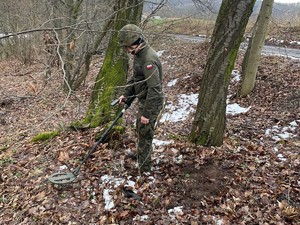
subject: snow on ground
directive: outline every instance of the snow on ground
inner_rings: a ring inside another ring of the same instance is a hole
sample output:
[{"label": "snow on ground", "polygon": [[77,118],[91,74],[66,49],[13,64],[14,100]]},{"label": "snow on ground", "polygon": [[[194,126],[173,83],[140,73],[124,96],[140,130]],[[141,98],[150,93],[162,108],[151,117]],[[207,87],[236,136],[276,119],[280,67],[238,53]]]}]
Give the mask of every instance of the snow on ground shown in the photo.
[{"label": "snow on ground", "polygon": [[[271,128],[268,128],[265,132],[266,137],[270,137],[273,140],[279,143],[281,142],[279,141],[285,140],[296,137],[296,130],[300,123],[300,120],[290,122],[287,126],[284,126],[276,125]],[[286,161],[286,158],[282,155],[284,154],[280,153],[278,147],[274,147],[273,150],[277,155],[278,159],[282,161]]]},{"label": "snow on ground", "polygon": [[198,94],[189,94],[191,95],[185,94],[179,94],[178,97],[178,104],[176,105],[172,104],[172,102],[168,102],[165,108],[165,112],[160,120],[161,124],[167,121],[173,122],[184,121],[189,115],[189,114],[194,112],[195,110],[195,105],[197,104],[198,98]]},{"label": "snow on ground", "polygon": [[[193,94],[179,94],[178,97],[178,104],[173,104],[172,102],[168,102],[165,108],[165,112],[160,120],[161,124],[167,121],[172,122],[184,121],[191,113],[195,112],[196,107],[198,100],[198,94],[191,93]],[[236,103],[230,104],[228,102],[226,110],[226,114],[229,115],[235,115],[248,112],[250,110],[251,106],[244,108],[240,106]],[[239,81],[241,76],[239,71],[237,70],[233,70],[232,73],[232,82],[237,82]],[[168,82],[167,87],[171,87],[175,85],[178,79],[175,79]]]},{"label": "snow on ground", "polygon": [[252,106],[250,106],[246,108],[240,106],[236,103],[232,103],[234,104],[228,104],[226,110],[226,114],[229,115],[236,115],[241,113],[245,113],[249,111],[251,107]]},{"label": "snow on ground", "polygon": [[[273,38],[270,38],[269,41],[274,43],[281,44],[285,43],[285,40]],[[288,43],[291,45],[300,45],[300,41],[293,40]]]},{"label": "snow on ground", "polygon": [[267,129],[265,132],[266,136],[270,136],[274,141],[277,141],[284,140],[292,138],[296,136],[297,135],[293,133],[295,132],[297,127],[298,127],[298,123],[300,123],[300,120],[296,120],[298,121],[293,121],[288,124],[290,125],[284,126],[276,125],[271,128]]},{"label": "snow on ground", "polygon": [[59,167],[59,171],[62,171],[67,169],[69,168],[65,165],[63,165]]},{"label": "snow on ground", "polygon": [[163,54],[165,50],[160,50],[162,51],[158,51],[157,54],[159,57]]},{"label": "snow on ground", "polygon": [[230,81],[235,82],[239,82],[241,78],[241,75],[239,71],[237,70],[233,70],[231,74],[232,76],[232,80]]},{"label": "snow on ground", "polygon": [[[163,123],[167,121],[176,123],[174,122],[182,121],[186,120],[189,115],[194,112],[198,101],[198,94],[191,94],[189,95],[185,94],[182,94],[178,95],[179,102],[177,105],[173,105],[170,101],[165,108],[165,112],[160,120],[160,123]],[[228,104],[226,110],[226,114],[229,115],[235,115],[248,112],[250,110],[251,106],[250,106],[246,108],[240,106],[236,103],[232,103],[234,104]]]},{"label": "snow on ground", "polygon": [[177,79],[173,79],[175,80],[170,80],[172,81],[168,82],[167,86],[170,87],[174,86],[177,82],[179,80]]},{"label": "snow on ground", "polygon": [[169,216],[174,220],[176,221],[176,217],[184,215],[183,214],[183,210],[182,212],[183,206],[178,206],[176,207],[172,208],[174,209],[169,209],[168,212]]},{"label": "snow on ground", "polygon": [[105,203],[105,210],[110,210],[114,208],[115,206],[113,198],[113,194],[114,190],[122,184],[125,186],[132,188],[133,191],[136,191],[135,186],[135,182],[131,180],[132,177],[130,176],[125,179],[124,178],[120,178],[109,175],[104,175],[100,177],[101,183],[105,188],[103,191],[103,196]]},{"label": "snow on ground", "polygon": [[[137,191],[135,187],[136,182],[133,180],[132,176],[129,176],[125,178],[117,177],[110,175],[104,175],[100,177],[101,183],[101,184],[104,189],[103,190],[103,197],[105,204],[105,210],[110,210],[114,209],[115,206],[113,198],[114,192],[120,185],[124,185],[124,187],[129,187],[135,194]],[[149,176],[148,179],[149,183],[155,183],[155,179],[153,176]],[[140,178],[139,175],[136,179],[138,180]]]},{"label": "snow on ground", "polygon": [[138,215],[134,217],[133,220],[133,221],[137,221],[146,222],[148,220],[149,216],[148,215],[144,215],[140,216]]},{"label": "snow on ground", "polygon": [[153,139],[153,145],[158,147],[161,146],[168,145],[172,143],[174,143],[174,141],[173,140],[165,141],[160,140],[156,139]]}]

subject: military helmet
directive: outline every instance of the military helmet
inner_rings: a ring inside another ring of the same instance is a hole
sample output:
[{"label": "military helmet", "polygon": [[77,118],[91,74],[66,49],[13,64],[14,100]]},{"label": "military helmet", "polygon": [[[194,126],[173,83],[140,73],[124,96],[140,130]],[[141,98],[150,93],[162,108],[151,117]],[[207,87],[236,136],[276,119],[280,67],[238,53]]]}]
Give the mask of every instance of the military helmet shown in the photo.
[{"label": "military helmet", "polygon": [[119,34],[119,44],[122,46],[130,46],[136,42],[138,40],[143,40],[143,36],[142,31],[139,27],[133,24],[127,24],[122,28],[120,29]]}]

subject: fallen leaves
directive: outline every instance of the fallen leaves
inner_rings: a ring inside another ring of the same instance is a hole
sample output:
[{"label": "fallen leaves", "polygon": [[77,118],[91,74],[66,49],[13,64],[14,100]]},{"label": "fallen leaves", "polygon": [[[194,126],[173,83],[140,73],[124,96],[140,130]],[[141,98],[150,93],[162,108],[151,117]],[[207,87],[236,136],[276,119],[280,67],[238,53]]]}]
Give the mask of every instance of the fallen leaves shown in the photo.
[{"label": "fallen leaves", "polygon": [[69,156],[68,152],[64,150],[60,150],[58,153],[58,155],[57,159],[61,162],[63,162],[69,160],[70,157]]},{"label": "fallen leaves", "polygon": [[[267,129],[277,127],[283,129],[300,114],[298,104],[284,104],[299,87],[299,69],[296,64],[271,56],[264,56],[258,76],[258,81],[255,89],[249,98],[231,100],[252,107],[248,114],[227,118],[227,131],[223,146],[216,148],[197,147],[185,142],[192,122],[192,116],[185,121],[160,123],[156,133],[156,138],[171,142],[165,145],[155,146],[153,154],[153,173],[149,176],[140,176],[134,162],[125,156],[125,150],[135,149],[135,132],[128,126],[125,136],[119,140],[121,148],[114,149],[107,143],[99,146],[82,168],[75,182],[67,185],[58,186],[47,183],[47,175],[57,172],[62,167],[68,169],[76,168],[93,144],[96,135],[102,128],[84,131],[64,131],[50,142],[34,144],[27,142],[34,133],[49,127],[62,127],[74,119],[84,115],[84,109],[88,105],[93,79],[87,80],[87,86],[78,92],[82,99],[80,107],[73,98],[62,112],[49,117],[49,112],[64,101],[64,94],[58,90],[59,76],[54,74],[49,85],[45,87],[42,96],[1,105],[6,123],[2,125],[1,142],[13,141],[1,148],[0,163],[1,172],[0,181],[0,216],[4,224],[165,224],[258,224],[296,224],[299,219],[299,198],[300,194],[299,181],[299,129],[292,132],[297,135],[292,139],[277,142],[265,134]],[[166,85],[167,100],[175,101],[178,93],[197,92],[201,80],[200,76],[206,56],[207,48],[197,44],[183,45],[186,51],[182,51],[182,45],[171,42],[163,46],[167,48],[162,57],[165,68],[166,83],[177,78],[173,88]],[[17,91],[21,94],[27,93],[30,83],[21,76],[13,80],[7,79],[8,95]],[[126,181],[134,181],[132,192],[140,196],[140,200],[126,197],[122,191]],[[104,190],[109,187],[114,207],[110,210],[105,209]],[[117,178],[123,182],[117,187],[101,180],[104,175]],[[32,73],[38,83],[29,90],[31,94],[41,89],[44,78]],[[134,113],[125,115],[126,122],[134,120]],[[236,93],[238,87],[233,84],[229,92]],[[16,133],[27,133],[22,139]],[[15,82],[20,83],[18,90]],[[77,111],[73,108],[77,108],[84,107]],[[236,66],[241,66],[239,60]],[[50,119],[45,122],[45,116]],[[280,152],[282,158],[277,157]]]},{"label": "fallen leaves", "polygon": [[278,206],[281,211],[282,216],[289,220],[291,220],[295,219],[295,218],[300,216],[300,213],[299,208],[295,208],[295,207],[290,205],[287,201],[278,201]]}]

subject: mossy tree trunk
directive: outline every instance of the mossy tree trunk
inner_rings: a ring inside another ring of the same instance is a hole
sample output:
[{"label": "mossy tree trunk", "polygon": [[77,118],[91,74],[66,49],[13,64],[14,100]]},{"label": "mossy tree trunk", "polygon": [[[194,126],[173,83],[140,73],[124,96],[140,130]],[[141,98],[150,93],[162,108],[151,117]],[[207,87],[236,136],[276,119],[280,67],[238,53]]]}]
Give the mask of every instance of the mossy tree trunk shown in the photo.
[{"label": "mossy tree trunk", "polygon": [[118,45],[118,31],[125,25],[129,23],[138,24],[141,19],[143,4],[143,0],[118,0],[114,11],[117,13],[113,26],[114,30],[112,32],[111,38],[109,42],[104,61],[101,69],[96,79],[91,99],[86,117],[84,120],[84,124],[89,124],[90,127],[95,127],[108,122],[112,120],[112,118],[115,114],[117,107],[111,107],[110,102],[121,94],[122,88],[126,81],[128,68],[128,58],[123,49]]},{"label": "mossy tree trunk", "polygon": [[204,146],[219,146],[223,144],[224,135],[226,123],[226,101],[231,74],[242,38],[249,18],[256,0],[223,0],[217,19],[214,30],[203,76],[200,87],[199,98],[197,108],[189,138],[191,142]]},{"label": "mossy tree trunk", "polygon": [[274,0],[263,0],[261,8],[249,43],[243,62],[242,69],[242,73],[243,77],[242,86],[240,92],[240,96],[243,97],[247,96],[254,88],[255,84],[256,76],[260,60],[262,49],[264,45],[266,35],[268,32],[269,23],[272,11]]}]

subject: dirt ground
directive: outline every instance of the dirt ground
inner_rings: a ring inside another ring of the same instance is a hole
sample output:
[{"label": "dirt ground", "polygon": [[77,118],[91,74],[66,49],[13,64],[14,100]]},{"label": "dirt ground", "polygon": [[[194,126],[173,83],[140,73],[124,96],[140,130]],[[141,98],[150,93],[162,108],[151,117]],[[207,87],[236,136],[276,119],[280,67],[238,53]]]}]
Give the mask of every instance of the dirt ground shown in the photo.
[{"label": "dirt ground", "polygon": [[[263,56],[254,91],[248,97],[241,99],[236,97],[240,82],[232,82],[230,86],[230,102],[251,108],[247,113],[227,116],[227,127],[223,146],[207,148],[190,144],[186,140],[190,130],[193,113],[185,121],[160,123],[156,132],[156,139],[173,142],[167,145],[155,146],[153,154],[153,171],[149,174],[140,175],[137,170],[135,161],[126,157],[126,151],[135,148],[134,117],[134,106],[124,114],[124,118],[127,128],[125,133],[98,147],[92,156],[82,168],[75,183],[60,186],[49,183],[47,177],[64,167],[68,170],[75,168],[95,142],[94,138],[103,128],[78,131],[67,129],[70,122],[84,117],[92,90],[95,77],[103,60],[99,55],[94,61],[87,81],[75,94],[69,96],[61,90],[62,76],[56,71],[46,76],[42,65],[37,63],[25,66],[16,60],[0,62],[0,166],[1,170],[0,183],[0,224],[204,224],[296,224],[299,219],[300,195],[299,178],[300,160],[299,153],[300,141],[300,61],[276,56]],[[163,63],[165,76],[164,83],[166,96],[169,104],[176,104],[179,94],[187,94],[198,93],[199,87],[208,49],[207,44],[192,43],[175,40],[163,40],[155,49],[163,52],[161,58]],[[102,180],[106,174],[124,179],[122,184],[115,188],[112,195],[114,208],[106,210],[103,192],[110,185]],[[61,134],[48,141],[36,143],[31,142],[32,137],[42,131],[51,131],[59,128],[63,130]],[[141,197],[140,201],[124,196],[124,185],[129,179],[134,180],[135,193]],[[290,138],[273,140],[280,131],[288,131],[295,135]],[[234,69],[240,71],[243,53],[241,51]],[[294,120],[298,124],[295,129],[285,128]],[[168,82],[177,79],[175,86],[169,86]]]}]

